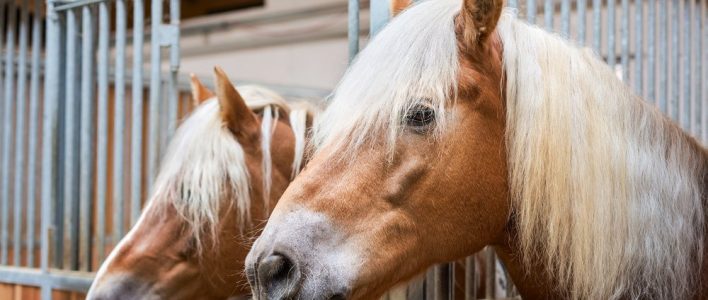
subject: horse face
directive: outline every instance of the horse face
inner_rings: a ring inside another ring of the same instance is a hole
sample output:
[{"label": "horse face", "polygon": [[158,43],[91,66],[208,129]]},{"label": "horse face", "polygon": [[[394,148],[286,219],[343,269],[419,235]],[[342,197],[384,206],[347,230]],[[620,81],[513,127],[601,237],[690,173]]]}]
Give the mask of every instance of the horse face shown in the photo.
[{"label": "horse face", "polygon": [[[227,92],[217,92],[220,102],[222,122],[218,126],[228,128],[227,139],[236,139],[242,151],[244,166],[231,165],[227,168],[244,168],[249,178],[246,189],[250,196],[249,211],[250,221],[242,222],[236,200],[238,192],[229,188],[223,189],[219,197],[218,221],[213,227],[197,224],[180,210],[171,199],[151,199],[139,221],[114,249],[101,267],[88,294],[87,299],[224,299],[236,296],[244,296],[250,293],[246,279],[243,274],[244,260],[249,249],[250,235],[256,231],[267,217],[268,213],[289,183],[293,165],[295,139],[286,112],[281,112],[280,117],[272,121],[270,151],[272,164],[270,198],[266,200],[263,188],[263,155],[260,130],[264,118],[251,112],[240,97],[226,78],[217,78],[217,87],[223,89],[232,88]],[[229,178],[222,176],[223,186],[230,187]],[[196,139],[187,143],[199,143],[204,141]],[[212,162],[216,160],[206,159],[201,162]],[[211,153],[206,153],[206,158],[211,158]],[[206,149],[214,153],[218,149]],[[205,182],[210,186],[219,184]],[[201,234],[195,235],[196,229]]]},{"label": "horse face", "polygon": [[[497,39],[486,30],[493,30],[494,24],[487,24],[483,32],[480,25],[470,24],[487,18],[462,15],[481,11],[499,16],[498,11],[486,12],[492,6],[476,9],[476,3],[466,3],[460,16],[456,18],[455,34],[458,40],[459,66],[456,100],[449,99],[445,114],[445,129],[433,136],[441,119],[435,105],[427,106],[424,101],[409,106],[398,122],[403,127],[395,137],[392,150],[388,148],[387,136],[374,129],[355,155],[347,156],[346,144],[340,147],[324,144],[302,172],[288,188],[278,204],[263,233],[250,252],[246,264],[250,282],[258,299],[373,299],[397,283],[411,278],[432,264],[460,258],[480,250],[484,245],[503,242],[510,212],[504,139],[505,115],[502,99],[502,81],[501,48]],[[367,62],[365,53],[357,63],[376,67],[375,62]],[[475,36],[475,41],[468,43],[465,36]]]}]

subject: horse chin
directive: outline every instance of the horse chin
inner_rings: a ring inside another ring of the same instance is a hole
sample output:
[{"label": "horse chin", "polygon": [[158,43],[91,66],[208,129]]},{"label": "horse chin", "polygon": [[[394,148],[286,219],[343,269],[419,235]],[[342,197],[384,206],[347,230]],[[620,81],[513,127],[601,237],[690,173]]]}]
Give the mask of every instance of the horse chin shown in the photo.
[{"label": "horse chin", "polygon": [[136,299],[149,300],[166,299],[155,292],[150,283],[128,274],[117,274],[104,279],[99,283],[94,283],[94,284],[89,291],[86,299],[91,300]]},{"label": "horse chin", "polygon": [[360,260],[357,249],[325,215],[313,212],[303,208],[299,208],[275,219],[271,218],[263,233],[253,246],[246,260],[246,271],[255,299],[313,299],[322,300],[350,298],[352,284],[357,274]]}]

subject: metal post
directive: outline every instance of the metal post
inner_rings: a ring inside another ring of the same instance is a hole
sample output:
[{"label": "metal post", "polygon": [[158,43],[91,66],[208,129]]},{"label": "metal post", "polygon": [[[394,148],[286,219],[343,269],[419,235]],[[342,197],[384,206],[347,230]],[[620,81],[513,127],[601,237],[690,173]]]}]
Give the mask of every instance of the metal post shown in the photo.
[{"label": "metal post", "polygon": [[691,53],[691,43],[690,39],[691,29],[691,12],[689,2],[692,3],[695,1],[689,1],[687,2],[682,2],[683,8],[683,25],[682,29],[683,37],[683,50],[681,54],[683,69],[683,93],[679,107],[680,111],[680,118],[682,127],[689,132],[694,133],[692,130],[693,126],[690,120],[692,104],[691,89],[691,67],[690,63]]},{"label": "metal post", "polygon": [[133,61],[132,92],[131,96],[132,106],[131,121],[132,119],[131,134],[131,224],[135,224],[139,216],[142,196],[142,148],[143,140],[142,136],[143,120],[143,55],[144,36],[143,34],[144,22],[144,9],[143,0],[134,0],[133,23]]},{"label": "metal post", "polygon": [[566,38],[570,38],[570,0],[562,0],[561,5],[561,36],[565,37]]},{"label": "metal post", "polygon": [[656,43],[655,30],[656,24],[655,20],[656,2],[650,1],[647,7],[647,78],[646,86],[647,90],[646,99],[654,103],[657,103],[656,93],[655,78],[656,52]]},{"label": "metal post", "polygon": [[464,282],[465,293],[464,300],[472,300],[476,299],[477,291],[477,287],[476,268],[475,255],[465,258],[465,284]]},{"label": "metal post", "polygon": [[495,254],[493,250],[489,245],[484,249],[485,265],[485,287],[486,293],[485,298],[492,299],[496,297],[496,265],[495,261],[496,259]]},{"label": "metal post", "polygon": [[667,91],[667,76],[668,72],[667,51],[668,51],[667,44],[667,15],[668,5],[666,0],[659,0],[659,5],[658,9],[659,17],[659,21],[657,25],[659,26],[659,37],[658,41],[659,45],[659,57],[658,76],[659,80],[658,85],[658,94],[657,103],[660,110],[666,113],[667,107],[666,103]]},{"label": "metal post", "polygon": [[[98,60],[97,67],[98,77],[97,94],[98,98],[97,139],[97,151],[96,155],[97,159],[97,168],[96,181],[98,224],[98,235],[102,237],[98,244],[99,249],[102,249],[105,235],[105,224],[107,179],[108,161],[107,163],[108,133],[108,96],[109,90],[108,77],[109,55],[110,21],[108,2],[101,2],[98,6],[99,13],[98,54]],[[91,271],[91,247],[92,235],[88,226],[84,229],[87,238],[85,241],[85,256],[88,260],[84,262],[84,270]],[[89,217],[85,220],[90,227],[90,222],[91,217],[90,212],[82,217]],[[98,256],[102,258],[103,254],[99,251]]]},{"label": "metal post", "polygon": [[[116,243],[123,235],[123,224],[125,218],[124,209],[124,161],[125,137],[124,133],[125,127],[125,86],[126,32],[127,25],[126,22],[126,7],[125,0],[116,0],[116,34],[115,57],[115,83],[114,87],[115,93],[114,99],[115,111],[114,140],[114,159],[113,167],[114,171],[113,178],[113,206],[114,220],[113,231],[113,239]],[[106,241],[105,236],[105,227],[99,229],[103,236],[99,244],[98,253],[100,262],[104,259]]]},{"label": "metal post", "polygon": [[621,32],[621,53],[622,75],[622,79],[625,83],[630,84],[629,77],[629,25],[629,0],[622,0],[621,5],[622,5]]},{"label": "metal post", "polygon": [[616,59],[616,55],[615,22],[616,20],[615,15],[616,5],[615,0],[608,0],[607,8],[608,14],[607,13],[608,19],[608,24],[607,22],[608,30],[608,49],[607,62],[614,71],[615,67]]},{"label": "metal post", "polygon": [[671,82],[670,90],[671,92],[668,102],[669,104],[668,113],[671,118],[682,125],[681,121],[679,118],[679,108],[680,94],[679,87],[680,67],[679,54],[680,50],[679,39],[679,9],[680,11],[679,0],[673,0],[671,7],[671,45],[670,52],[671,56],[670,61],[672,67],[668,76]]},{"label": "metal post", "polygon": [[602,37],[601,28],[601,11],[602,7],[601,0],[593,0],[593,37],[594,41],[593,43],[593,47],[598,54],[602,54],[601,47],[601,41]]},{"label": "metal post", "polygon": [[643,89],[643,50],[644,52],[643,37],[644,25],[642,20],[644,11],[644,1],[640,0],[635,0],[635,60],[635,76],[634,85],[637,95],[644,96]]},{"label": "metal post", "polygon": [[10,161],[12,140],[13,118],[13,108],[12,104],[14,99],[14,67],[15,23],[16,19],[15,8],[15,1],[10,1],[8,8],[8,24],[6,33],[5,52],[4,97],[3,118],[4,127],[3,134],[2,163],[2,176],[0,186],[0,200],[2,204],[0,208],[1,213],[0,217],[2,232],[1,230],[0,251],[0,264],[6,265],[8,263],[9,241],[9,228],[10,180]]},{"label": "metal post", "polygon": [[13,237],[14,253],[13,261],[15,266],[20,266],[21,255],[22,251],[22,224],[25,218],[22,216],[24,200],[25,180],[25,128],[26,102],[27,60],[29,25],[29,0],[23,0],[21,4],[21,13],[19,30],[19,49],[18,56],[16,118],[15,149],[15,156],[14,217],[14,233]]},{"label": "metal post", "polygon": [[577,41],[580,46],[584,46],[586,42],[586,7],[587,5],[586,0],[578,0],[577,5],[578,26],[577,33]]},{"label": "metal post", "polygon": [[372,39],[385,25],[389,21],[390,15],[390,0],[370,0],[370,35]]},{"label": "metal post", "polygon": [[168,80],[167,114],[168,128],[167,137],[165,140],[165,146],[162,151],[163,153],[166,149],[166,144],[175,132],[177,120],[178,96],[179,92],[177,87],[179,74],[180,62],[179,28],[180,22],[180,0],[170,0],[170,25],[172,29],[171,31],[173,35],[170,40],[170,76]]},{"label": "metal post", "polygon": [[56,262],[59,267],[63,266],[62,260],[65,260],[62,234],[66,234],[69,245],[69,250],[72,262],[67,262],[72,267],[77,259],[73,256],[74,250],[77,246],[77,239],[76,235],[78,227],[75,226],[78,216],[76,213],[78,205],[79,194],[78,189],[79,170],[78,165],[77,152],[76,148],[80,141],[77,135],[81,103],[77,91],[77,83],[79,78],[77,74],[78,64],[77,59],[77,19],[75,10],[67,10],[66,15],[66,85],[65,89],[66,93],[65,99],[66,103],[65,108],[65,143],[64,171],[64,196],[65,202],[63,221],[58,227],[56,233],[59,246],[55,251],[58,259],[62,259]]},{"label": "metal post", "polygon": [[348,44],[349,62],[351,63],[359,51],[359,38],[360,24],[359,26],[360,18],[359,14],[360,10],[359,5],[359,0],[348,0]]},{"label": "metal post", "polygon": [[535,24],[536,20],[536,0],[528,0],[527,3],[527,9],[526,16],[527,22],[531,24]]},{"label": "metal post", "polygon": [[[46,35],[46,54],[49,59],[46,60],[43,115],[42,146],[41,198],[42,202],[41,209],[41,268],[44,275],[49,273],[49,234],[51,222],[52,203],[56,196],[56,184],[57,175],[54,165],[56,160],[57,148],[58,109],[59,95],[59,81],[60,71],[58,59],[60,55],[60,19],[54,10],[55,0],[48,0],[47,4]],[[47,284],[41,286],[42,299],[51,299],[51,286]]]},{"label": "metal post", "polygon": [[552,0],[546,0],[544,4],[544,8],[545,28],[547,31],[552,32],[553,30],[554,7],[554,1]]},{"label": "metal post", "polygon": [[149,110],[148,124],[149,128],[148,145],[148,157],[147,161],[148,169],[148,180],[147,190],[150,191],[156,175],[158,159],[159,135],[159,106],[161,98],[161,53],[160,36],[162,24],[162,6],[163,4],[161,0],[152,0],[151,23],[151,59],[150,63],[151,71],[150,89]]},{"label": "metal post", "polygon": [[[28,250],[27,263],[27,267],[35,267],[35,256],[34,252],[35,246],[36,194],[35,190],[38,164],[37,163],[37,147],[39,119],[39,111],[40,107],[39,103],[40,85],[40,55],[42,51],[42,14],[36,12],[33,17],[32,34],[32,48],[30,90],[30,102],[29,129],[28,170],[28,179],[27,184],[28,188],[27,203],[27,238],[28,236],[27,245]],[[38,9],[42,4],[43,0],[34,0],[34,7]]]},{"label": "metal post", "polygon": [[94,108],[95,103],[94,96],[94,80],[95,76],[94,57],[94,28],[95,24],[93,10],[88,6],[82,6],[82,39],[81,104],[80,155],[81,161],[80,166],[79,209],[80,219],[85,221],[74,224],[79,235],[78,252],[78,260],[72,265],[76,269],[89,270],[91,258],[90,248],[91,242],[90,237],[92,204],[93,200],[95,179],[93,153],[93,147],[96,122]]}]

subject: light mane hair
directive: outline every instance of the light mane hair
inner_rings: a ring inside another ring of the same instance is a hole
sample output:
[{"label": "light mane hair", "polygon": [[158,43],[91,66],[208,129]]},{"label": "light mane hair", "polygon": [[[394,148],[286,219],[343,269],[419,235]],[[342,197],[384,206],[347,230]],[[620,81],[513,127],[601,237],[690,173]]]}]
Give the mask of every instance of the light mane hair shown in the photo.
[{"label": "light mane hair", "polygon": [[[174,206],[177,211],[190,225],[198,246],[201,247],[201,238],[204,233],[210,234],[212,241],[216,242],[220,210],[224,204],[234,206],[237,212],[238,223],[242,229],[250,221],[251,183],[245,160],[243,148],[229,130],[224,126],[218,101],[214,96],[196,108],[177,130],[169,145],[156,180],[151,201],[164,201]],[[287,102],[279,95],[272,91],[260,86],[239,86],[238,90],[245,100],[249,108],[262,117],[261,139],[264,198],[266,208],[268,207],[272,173],[270,150],[274,125],[278,118],[279,111],[299,115],[299,109],[291,110]],[[292,127],[296,138],[296,143],[304,143],[304,127]],[[302,161],[302,154],[296,152],[295,161]],[[228,196],[233,201],[229,202],[222,201]]]},{"label": "light mane hair", "polygon": [[593,52],[576,47],[564,39],[518,20],[511,11],[506,11],[496,29],[502,41],[504,68],[506,78],[507,142],[511,189],[521,247],[527,261],[537,259],[543,262],[572,298],[595,299],[629,298],[686,299],[695,294],[704,249],[707,160],[706,150],[652,106],[633,95],[630,89],[616,77],[610,68]]},{"label": "light mane hair", "polygon": [[[507,141],[513,221],[517,228],[522,260],[528,266],[537,261],[546,265],[560,292],[570,298],[597,299],[638,298],[684,299],[694,293],[702,263],[705,223],[706,180],[708,167],[706,150],[653,107],[637,98],[594,53],[577,47],[559,37],[515,19],[514,13],[506,10],[496,28],[503,45],[503,64],[506,85]],[[364,145],[377,143],[373,139],[382,135],[392,154],[397,136],[405,129],[403,118],[416,105],[429,105],[436,110],[435,138],[439,138],[447,125],[447,112],[456,100],[457,77],[460,71],[454,21],[462,6],[458,0],[423,1],[405,11],[380,32],[355,60],[331,97],[331,104],[317,122],[314,140],[317,149],[334,148],[353,155]]]}]

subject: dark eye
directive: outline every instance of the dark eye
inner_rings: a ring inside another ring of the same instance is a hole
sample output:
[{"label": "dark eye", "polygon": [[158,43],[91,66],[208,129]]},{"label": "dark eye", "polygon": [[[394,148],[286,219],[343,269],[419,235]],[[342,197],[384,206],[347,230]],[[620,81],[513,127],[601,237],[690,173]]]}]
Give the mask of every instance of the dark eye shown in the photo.
[{"label": "dark eye", "polygon": [[410,127],[419,132],[425,132],[435,120],[435,112],[431,107],[420,105],[413,108],[407,113],[406,118],[406,125]]}]

